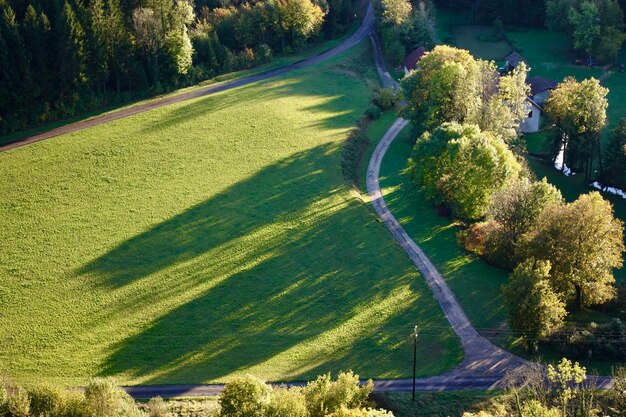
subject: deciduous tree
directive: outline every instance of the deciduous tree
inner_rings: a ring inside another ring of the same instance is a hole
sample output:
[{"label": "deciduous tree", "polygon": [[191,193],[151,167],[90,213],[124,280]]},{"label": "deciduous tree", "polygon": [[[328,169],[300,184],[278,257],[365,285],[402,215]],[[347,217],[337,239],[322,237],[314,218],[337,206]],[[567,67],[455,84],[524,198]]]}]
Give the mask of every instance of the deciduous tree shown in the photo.
[{"label": "deciduous tree", "polygon": [[555,126],[553,140],[553,159],[561,149],[565,150],[564,161],[569,166],[578,169],[585,169],[586,180],[590,179],[594,159],[598,156],[600,147],[600,133],[606,123],[606,112],[608,105],[607,97],[608,89],[600,85],[599,80],[592,78],[580,82],[569,76],[558,86],[547,101],[546,110],[549,117]]},{"label": "deciduous tree", "polygon": [[562,326],[567,313],[564,303],[553,289],[549,281],[551,265],[549,261],[538,261],[533,258],[529,258],[515,268],[509,278],[509,282],[504,288],[504,295],[508,307],[511,326],[515,329],[522,331],[524,342],[527,347],[536,346],[539,341],[547,338]]},{"label": "deciduous tree", "polygon": [[457,217],[469,220],[475,220],[484,216],[494,193],[519,176],[521,168],[515,157],[502,141],[489,132],[481,132],[476,125],[461,125],[457,123],[447,123],[434,130],[432,134],[426,133],[421,136],[416,143],[409,164],[409,170],[416,185],[426,191],[427,197],[436,202],[446,204]]},{"label": "deciduous tree", "polygon": [[422,131],[429,131],[446,122],[455,122],[462,123],[477,113],[481,103],[478,93],[478,79],[480,75],[480,66],[468,51],[446,46],[437,46],[434,50],[423,56],[417,69],[402,80],[402,88],[408,103],[403,115],[412,121],[415,126]]},{"label": "deciduous tree", "polygon": [[532,182],[526,178],[511,182],[512,183],[494,195],[488,210],[488,220],[494,223],[491,233],[486,237],[487,256],[491,261],[510,270],[514,268],[520,261],[522,256],[519,249],[523,236],[532,230],[538,218],[545,208],[552,204],[562,204],[563,199],[559,190],[544,179],[539,182]]},{"label": "deciduous tree", "polygon": [[624,251],[623,230],[623,222],[615,218],[611,203],[603,199],[599,193],[594,192],[581,196],[573,203],[562,205],[553,204],[547,207],[537,219],[536,229],[529,235],[525,250],[526,256],[549,261],[552,266],[550,273],[552,286],[568,300],[574,300],[578,306],[587,306],[603,303],[613,298],[615,294],[613,270],[622,266],[623,262],[622,255]]},{"label": "deciduous tree", "polygon": [[603,168],[601,178],[604,183],[626,188],[626,118],[622,118],[609,134],[608,143],[603,152]]}]

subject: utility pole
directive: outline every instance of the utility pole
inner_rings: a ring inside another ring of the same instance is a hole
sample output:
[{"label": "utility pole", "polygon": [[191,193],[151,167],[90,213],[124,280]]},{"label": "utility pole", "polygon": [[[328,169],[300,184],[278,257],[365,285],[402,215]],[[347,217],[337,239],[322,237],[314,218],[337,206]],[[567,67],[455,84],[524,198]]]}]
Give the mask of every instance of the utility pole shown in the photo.
[{"label": "utility pole", "polygon": [[413,365],[413,373],[412,394],[412,401],[415,402],[416,380],[416,363],[417,341],[418,334],[417,330],[417,326],[415,326],[414,329],[414,334]]}]

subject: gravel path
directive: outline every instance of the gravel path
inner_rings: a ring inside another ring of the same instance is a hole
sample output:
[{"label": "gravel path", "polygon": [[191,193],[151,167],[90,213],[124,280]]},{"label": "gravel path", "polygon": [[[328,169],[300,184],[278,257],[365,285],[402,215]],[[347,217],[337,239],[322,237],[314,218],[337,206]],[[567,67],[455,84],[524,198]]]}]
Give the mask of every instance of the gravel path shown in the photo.
[{"label": "gravel path", "polygon": [[[371,202],[376,212],[391,232],[395,239],[407,254],[426,281],[436,298],[453,329],[459,338],[465,353],[465,358],[459,366],[446,374],[440,376],[419,380],[426,386],[445,386],[449,383],[457,384],[462,381],[473,381],[472,385],[476,384],[485,388],[492,388],[497,386],[509,370],[526,365],[526,361],[494,345],[478,333],[472,325],[442,276],[422,250],[408,235],[387,207],[379,183],[380,167],[384,156],[389,147],[398,134],[409,122],[399,117],[380,141],[371,157],[368,168],[366,183]],[[385,383],[381,382],[379,386],[383,387]]]}]

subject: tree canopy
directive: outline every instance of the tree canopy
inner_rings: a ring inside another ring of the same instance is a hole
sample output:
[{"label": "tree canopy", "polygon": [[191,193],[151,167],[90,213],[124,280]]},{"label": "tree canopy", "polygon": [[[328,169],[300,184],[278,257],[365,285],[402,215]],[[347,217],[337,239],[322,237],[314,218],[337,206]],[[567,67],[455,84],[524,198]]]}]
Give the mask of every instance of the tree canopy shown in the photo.
[{"label": "tree canopy", "polygon": [[276,0],[221,2],[181,0],[29,0],[0,0],[0,134],[19,130],[131,98],[145,96],[197,82],[220,73],[247,68],[268,61],[274,52],[282,53],[300,49],[309,43],[345,31],[353,17],[350,0],[315,1],[311,0]]},{"label": "tree canopy", "polygon": [[528,112],[527,98],[529,93],[529,87],[526,83],[527,67],[523,64],[506,76],[500,76],[494,63],[475,59],[468,51],[447,46],[437,46],[434,50],[423,56],[417,69],[402,80],[402,88],[408,103],[403,115],[411,121],[421,131],[429,131],[446,122],[470,123],[478,125],[483,131],[490,131],[507,142],[512,142],[519,133],[519,126]]},{"label": "tree canopy", "polygon": [[574,203],[564,204],[554,204],[547,207],[538,218],[535,228],[528,236],[528,241],[525,251],[525,256],[548,261],[553,265],[550,272],[551,282],[556,291],[566,299],[573,300],[580,306],[587,306],[603,303],[613,298],[615,294],[613,270],[622,266],[623,262],[622,255],[624,251],[623,221],[615,218],[612,205],[596,192],[580,196]]},{"label": "tree canopy", "polygon": [[520,175],[521,167],[513,154],[502,141],[489,132],[482,132],[476,125],[463,125],[456,123],[445,123],[431,133],[424,133],[416,143],[409,164],[409,170],[416,185],[425,190],[428,198],[438,203],[447,205],[455,215],[468,220],[479,219],[485,215],[493,194]]},{"label": "tree canopy", "polygon": [[551,265],[549,261],[538,261],[530,257],[515,268],[509,279],[509,283],[504,288],[504,294],[510,314],[511,327],[523,331],[523,337],[527,345],[536,345],[539,341],[547,338],[562,326],[567,313],[564,302],[553,289],[549,281]]},{"label": "tree canopy", "polygon": [[585,169],[586,179],[589,180],[594,160],[600,153],[600,133],[606,124],[608,103],[607,97],[608,89],[602,86],[597,79],[591,78],[580,82],[569,76],[554,90],[546,104],[546,111],[555,128],[553,130],[553,158],[555,158],[561,149],[565,149],[564,160],[567,165],[576,169]]},{"label": "tree canopy", "polygon": [[546,24],[550,29],[564,32],[570,38],[573,48],[590,56],[594,55],[605,60],[612,60],[616,58],[624,41],[624,13],[619,0],[546,0]]}]

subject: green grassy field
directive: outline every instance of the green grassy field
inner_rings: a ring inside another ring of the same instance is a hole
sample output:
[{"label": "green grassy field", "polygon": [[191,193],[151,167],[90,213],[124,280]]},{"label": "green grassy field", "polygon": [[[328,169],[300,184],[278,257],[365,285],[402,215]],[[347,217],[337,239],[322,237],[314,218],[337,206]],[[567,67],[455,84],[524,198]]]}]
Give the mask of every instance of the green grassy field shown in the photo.
[{"label": "green grassy field", "polygon": [[[626,74],[615,71],[608,73],[599,68],[590,68],[572,63],[573,56],[565,34],[550,31],[546,29],[521,27],[507,27],[507,37],[515,49],[519,51],[528,62],[531,68],[531,75],[551,78],[560,82],[567,76],[572,76],[580,80],[591,77],[602,79],[602,84],[609,89],[608,125],[604,135],[621,118],[626,116]],[[559,188],[568,201],[573,201],[581,194],[594,190],[587,185],[580,176],[565,177],[557,171],[534,159],[530,159],[530,166],[539,178],[545,177]],[[458,47],[469,48],[461,44],[474,36],[458,30],[474,27],[466,25],[470,20],[468,15],[444,10],[439,12],[438,23],[443,32],[454,36]],[[526,135],[528,150],[535,154],[545,153],[547,136],[543,133]],[[626,219],[626,200],[607,194],[602,195],[614,204],[616,215],[622,219]],[[616,270],[616,280],[621,281],[626,280],[626,269]],[[626,62],[626,47],[620,55],[618,62]],[[469,50],[475,55],[481,57],[480,50],[475,48]]]},{"label": "green grassy field", "polygon": [[411,334],[414,323],[438,333],[419,345],[419,375],[438,374],[455,365],[462,357],[460,346],[426,285],[384,227],[340,176],[340,145],[368,105],[375,74],[367,46],[363,44],[338,60],[284,77],[170,106],[0,154],[0,231],[0,371],[21,380],[39,379],[79,385],[92,375],[116,375],[122,383],[184,383],[224,381],[248,371],[271,380],[308,380],[323,372],[352,369],[363,377],[397,378],[411,375]]},{"label": "green grassy field", "polygon": [[[591,68],[584,66],[571,64],[574,56],[570,50],[565,34],[552,32],[546,29],[536,29],[518,28],[517,30],[511,31],[507,35],[514,45],[527,60],[531,67],[531,74],[551,78],[560,82],[567,76],[571,76],[581,80],[587,78],[594,77],[602,80],[602,84],[609,89],[609,107],[607,112],[609,128],[617,123],[619,119],[626,116],[626,104],[624,98],[626,94],[626,74],[615,71],[608,73],[597,67]],[[619,62],[626,62],[626,50],[620,55]]]},{"label": "green grassy field", "polygon": [[492,36],[493,30],[491,26],[477,25],[460,25],[453,28],[452,32],[454,36],[456,47],[468,50],[476,57],[487,60],[500,61],[511,52],[512,48],[508,41],[504,40],[496,41],[489,41],[481,40],[481,37],[488,37]]},{"label": "green grassy field", "polygon": [[411,393],[387,393],[375,394],[375,399],[380,405],[389,410],[393,411],[395,417],[461,417],[464,412],[475,412],[488,409],[491,400],[502,394],[502,391],[462,391],[456,392],[451,392],[421,393],[416,393],[416,397],[415,402],[412,401]]}]

